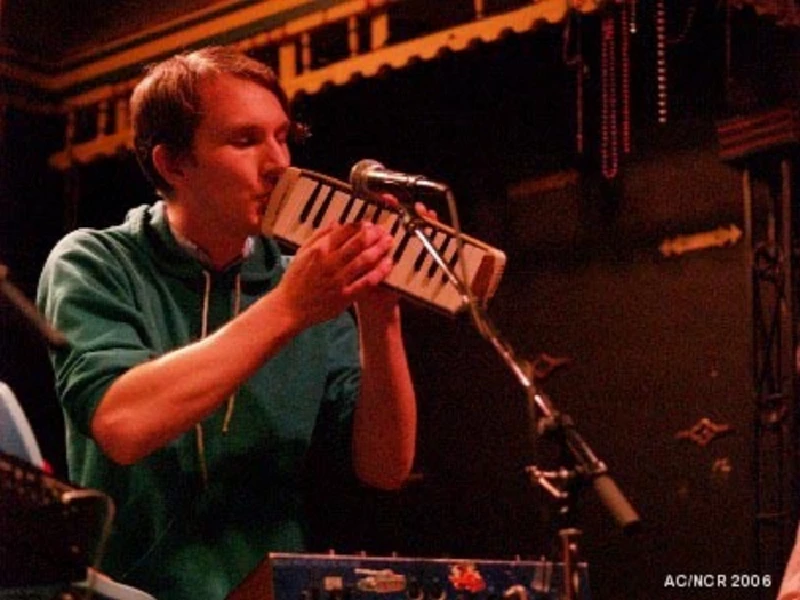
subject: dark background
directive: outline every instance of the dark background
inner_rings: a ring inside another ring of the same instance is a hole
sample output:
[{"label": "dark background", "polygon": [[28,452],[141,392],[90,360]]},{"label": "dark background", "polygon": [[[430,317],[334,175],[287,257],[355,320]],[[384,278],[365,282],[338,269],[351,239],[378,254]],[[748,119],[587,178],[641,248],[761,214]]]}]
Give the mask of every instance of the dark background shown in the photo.
[{"label": "dark background", "polygon": [[[575,152],[575,72],[562,61],[562,24],[503,39],[294,100],[295,115],[310,124],[314,136],[294,153],[294,163],[345,179],[352,163],[368,156],[392,167],[451,183],[465,231],[505,251],[510,261],[489,312],[520,357],[533,358],[542,352],[571,360],[542,385],[561,409],[570,414],[643,518],[644,529],[636,538],[624,536],[590,489],[581,494],[576,517],[584,532],[580,546],[590,565],[594,598],[754,598],[754,590],[665,590],[664,577],[681,573],[758,574],[754,530],[752,329],[749,250],[743,243],[665,258],[657,247],[666,238],[744,222],[740,167],[720,160],[716,126],[721,119],[798,99],[798,51],[796,30],[781,28],[747,10],[732,12],[730,61],[726,56],[724,3],[677,3],[669,9],[669,116],[666,124],[656,122],[652,3],[642,2],[638,33],[632,39],[632,153],[623,159],[620,175],[609,182],[599,172],[598,18],[583,17],[582,34],[587,57],[585,153]],[[530,436],[525,395],[490,347],[469,325],[410,305],[405,310],[407,348],[418,390],[420,421],[416,478],[400,495],[320,490],[327,512],[326,548],[417,556],[511,557],[549,555],[555,519],[551,501],[524,478],[524,466],[558,464],[556,442]],[[64,175],[46,167],[46,158],[63,146],[61,118],[8,109],[1,157],[0,260],[10,267],[12,280],[33,298],[39,271],[49,249],[64,232]],[[0,303],[0,378],[12,386],[26,409],[48,460],[65,477],[61,423],[43,343],[15,311]],[[78,168],[80,226],[102,226],[119,222],[129,208],[154,198],[129,154]],[[703,417],[733,426],[733,433],[703,448],[675,438]],[[508,193],[514,184],[559,172],[574,174],[558,189],[520,197]],[[755,220],[764,221],[766,189],[757,173]],[[77,27],[60,42],[83,43]],[[422,25],[409,15],[404,25],[410,30]],[[767,173],[773,166],[768,156],[758,168]],[[776,581],[764,598],[778,593]],[[446,221],[446,208],[434,205]]]}]

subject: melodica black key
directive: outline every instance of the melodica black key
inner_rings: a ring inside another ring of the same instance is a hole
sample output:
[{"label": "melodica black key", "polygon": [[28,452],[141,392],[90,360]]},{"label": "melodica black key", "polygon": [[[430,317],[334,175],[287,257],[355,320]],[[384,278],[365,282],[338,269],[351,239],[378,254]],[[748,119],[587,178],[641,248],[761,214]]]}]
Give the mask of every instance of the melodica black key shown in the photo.
[{"label": "melodica black key", "polygon": [[413,234],[411,231],[406,231],[396,249],[393,255],[393,261],[396,265],[400,260],[407,247],[410,240]]},{"label": "melodica black key", "polygon": [[307,221],[312,209],[318,198],[320,191],[322,187],[322,183],[315,186],[315,187],[312,193],[308,199],[301,212],[299,219],[300,223],[304,223]]},{"label": "melodica black key", "polygon": [[329,208],[331,201],[336,191],[334,188],[330,188],[324,199],[321,204],[312,222],[312,224],[315,229],[319,228],[322,221]]},{"label": "melodica black key", "polygon": [[[429,255],[428,251],[423,247],[414,263],[414,271],[419,273],[425,260]],[[427,227],[423,229],[424,234],[432,238],[432,227]]]},{"label": "melodica black key", "polygon": [[356,201],[357,197],[351,193],[349,198],[338,220],[339,224],[343,224],[347,222],[348,217]]},{"label": "melodica black key", "polygon": [[[437,250],[440,256],[444,257],[451,240],[452,236],[446,234],[444,241],[441,245]],[[433,261],[428,271],[427,275],[428,279],[433,278],[439,268],[439,264],[437,261]]]}]

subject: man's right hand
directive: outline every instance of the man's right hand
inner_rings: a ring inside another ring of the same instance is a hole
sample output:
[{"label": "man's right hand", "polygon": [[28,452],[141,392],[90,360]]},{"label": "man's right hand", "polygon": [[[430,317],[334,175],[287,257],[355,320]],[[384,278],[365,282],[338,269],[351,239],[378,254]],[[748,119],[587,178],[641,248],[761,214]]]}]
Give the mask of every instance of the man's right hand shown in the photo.
[{"label": "man's right hand", "polygon": [[383,281],[390,272],[393,264],[391,253],[393,238],[383,227],[368,222],[342,224],[332,224],[317,231],[300,248],[279,285],[279,289],[302,328],[333,318]]}]

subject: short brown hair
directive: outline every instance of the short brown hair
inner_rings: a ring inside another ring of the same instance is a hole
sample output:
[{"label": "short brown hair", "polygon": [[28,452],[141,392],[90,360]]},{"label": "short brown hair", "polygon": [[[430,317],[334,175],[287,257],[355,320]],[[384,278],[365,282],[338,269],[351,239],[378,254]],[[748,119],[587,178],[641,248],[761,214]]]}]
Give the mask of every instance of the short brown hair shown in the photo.
[{"label": "short brown hair", "polygon": [[276,96],[284,110],[289,114],[288,99],[273,70],[266,65],[232,48],[221,46],[213,46],[180,54],[148,67],[145,78],[136,85],[131,97],[130,104],[134,135],[134,149],[141,167],[158,191],[165,195],[170,195],[171,187],[155,169],[152,158],[152,152],[156,145],[163,144],[173,156],[190,151],[201,114],[198,86],[201,80],[213,74],[228,74],[254,82],[264,87]]}]

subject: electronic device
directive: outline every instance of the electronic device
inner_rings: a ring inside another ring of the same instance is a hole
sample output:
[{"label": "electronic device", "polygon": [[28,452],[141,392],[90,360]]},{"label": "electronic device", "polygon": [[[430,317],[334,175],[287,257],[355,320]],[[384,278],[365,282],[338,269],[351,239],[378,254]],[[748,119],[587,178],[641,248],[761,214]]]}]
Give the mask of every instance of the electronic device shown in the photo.
[{"label": "electronic device", "polygon": [[108,497],[99,492],[71,485],[14,456],[0,452],[0,567],[0,587],[7,588],[37,586],[84,581],[103,537],[114,506]]},{"label": "electronic device", "polygon": [[[356,556],[352,555],[270,553],[254,571],[228,596],[226,600],[559,600],[564,586],[562,564],[543,560],[440,559]],[[577,599],[590,600],[588,570],[586,563],[578,563],[575,570]]]}]

